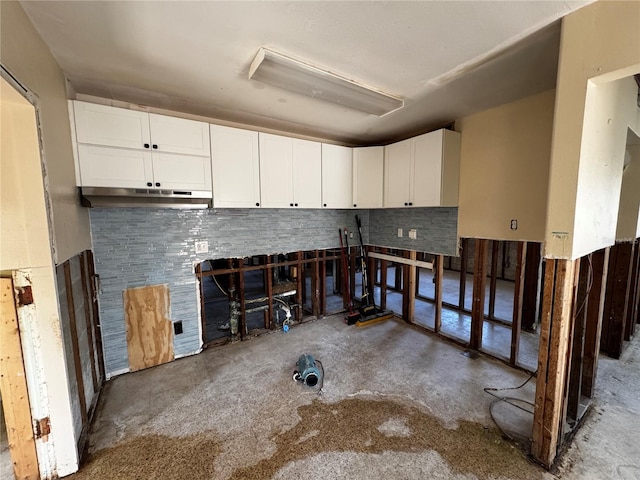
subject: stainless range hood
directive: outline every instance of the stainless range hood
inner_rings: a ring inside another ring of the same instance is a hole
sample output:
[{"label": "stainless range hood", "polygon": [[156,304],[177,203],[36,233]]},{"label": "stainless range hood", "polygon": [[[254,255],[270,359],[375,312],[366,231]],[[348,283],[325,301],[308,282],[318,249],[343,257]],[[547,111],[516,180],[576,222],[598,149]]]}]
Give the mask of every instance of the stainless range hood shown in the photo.
[{"label": "stainless range hood", "polygon": [[149,189],[127,188],[80,187],[81,199],[81,204],[86,207],[94,208],[107,207],[142,207],[188,209],[212,208],[212,192],[206,191],[167,190]]}]

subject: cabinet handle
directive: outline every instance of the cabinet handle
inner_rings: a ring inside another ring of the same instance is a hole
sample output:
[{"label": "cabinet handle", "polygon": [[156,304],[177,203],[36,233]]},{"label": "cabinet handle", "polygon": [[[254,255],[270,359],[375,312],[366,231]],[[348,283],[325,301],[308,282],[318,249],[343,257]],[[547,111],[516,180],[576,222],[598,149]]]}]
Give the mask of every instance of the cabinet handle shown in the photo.
[{"label": "cabinet handle", "polygon": [[147,186],[150,187],[152,187],[152,182],[147,182]]},{"label": "cabinet handle", "polygon": [[160,187],[162,185],[158,182],[156,182],[155,185],[156,187]]},{"label": "cabinet handle", "polygon": [[290,207],[293,207],[293,203],[290,203]]},{"label": "cabinet handle", "polygon": [[260,206],[260,203],[258,202],[257,201],[255,205],[258,207]]},{"label": "cabinet handle", "polygon": [[405,201],[404,206],[408,206],[408,203],[406,202]]},{"label": "cabinet handle", "polygon": [[325,203],[322,205],[325,207],[327,207],[327,204]]},{"label": "cabinet handle", "polygon": [[414,204],[411,202],[409,202],[409,206],[412,206]]},{"label": "cabinet handle", "polygon": [[357,207],[357,205],[355,204],[353,204],[353,207]]},{"label": "cabinet handle", "polygon": [[150,146],[150,144],[146,143],[143,145],[145,146],[143,147],[148,149]]},{"label": "cabinet handle", "polygon": [[158,145],[157,144],[153,144],[152,147],[154,149],[158,149]]},{"label": "cabinet handle", "polygon": [[298,207],[298,203],[295,203],[295,207]]}]

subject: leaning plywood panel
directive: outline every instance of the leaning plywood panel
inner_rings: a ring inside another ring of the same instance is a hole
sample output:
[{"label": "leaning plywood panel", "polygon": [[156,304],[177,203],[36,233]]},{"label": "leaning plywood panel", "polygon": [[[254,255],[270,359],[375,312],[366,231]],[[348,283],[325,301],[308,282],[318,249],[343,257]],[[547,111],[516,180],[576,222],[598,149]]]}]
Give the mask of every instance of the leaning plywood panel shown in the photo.
[{"label": "leaning plywood panel", "polygon": [[168,362],[174,359],[172,323],[168,317],[169,313],[169,286],[164,284],[127,289],[123,291],[123,295],[127,333],[127,341],[130,371],[136,371]]}]

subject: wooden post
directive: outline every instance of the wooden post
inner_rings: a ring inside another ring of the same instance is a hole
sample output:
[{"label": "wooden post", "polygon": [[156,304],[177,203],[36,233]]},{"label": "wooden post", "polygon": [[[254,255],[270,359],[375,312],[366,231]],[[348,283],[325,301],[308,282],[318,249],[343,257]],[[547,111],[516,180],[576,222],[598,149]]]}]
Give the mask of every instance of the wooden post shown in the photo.
[{"label": "wooden post", "polygon": [[[402,290],[401,288],[402,298],[402,316],[405,321],[411,321],[409,317],[410,313],[409,308],[409,290],[408,292],[409,284],[409,266],[407,265],[396,263],[396,287],[398,284],[398,268],[402,274],[401,281]],[[409,251],[402,251],[401,255],[407,259],[409,255]]]},{"label": "wooden post", "polygon": [[467,253],[468,239],[464,238],[461,241],[461,256],[460,265],[459,294],[459,298],[458,307],[464,310],[465,306],[466,281],[467,269]]},{"label": "wooden post", "polygon": [[587,310],[586,315],[585,338],[583,359],[582,382],[582,394],[592,399],[594,393],[601,336],[601,332],[608,271],[610,249],[608,247],[591,253],[591,260],[590,269],[592,273],[592,282],[586,307]]},{"label": "wooden post", "polygon": [[244,261],[244,258],[237,259],[239,272],[237,273],[238,279],[238,291],[237,293],[240,304],[240,312],[239,331],[241,340],[244,340],[248,333],[247,328],[246,314],[245,295]]},{"label": "wooden post", "polygon": [[295,316],[297,322],[301,321],[302,315],[302,310],[303,300],[302,296],[303,284],[305,282],[304,273],[303,255],[303,251],[298,251],[295,255],[297,262],[296,266],[297,274],[296,279],[297,291],[295,296],[297,305]]},{"label": "wooden post", "polygon": [[[382,311],[386,310],[387,290],[387,283],[388,279],[387,275],[388,271],[388,261],[381,259],[380,262],[380,307]],[[388,248],[382,248],[380,253],[388,253]]]},{"label": "wooden post", "polygon": [[527,246],[526,242],[520,241],[517,248],[517,259],[515,277],[514,298],[512,320],[512,334],[511,339],[510,362],[512,365],[516,365],[518,358],[522,318],[522,309],[524,290],[524,281],[526,266],[526,256]]},{"label": "wooden post", "polygon": [[84,388],[84,383],[78,338],[77,328],[73,295],[72,282],[69,259],[63,265],[65,282],[65,286],[70,327],[70,332],[74,365],[74,369],[78,392],[83,428],[87,425],[87,413],[86,400]]},{"label": "wooden post", "polygon": [[[415,320],[415,308],[416,286],[417,267],[414,265],[408,265],[404,267],[407,271],[407,284],[405,290],[407,297],[407,320],[412,324]],[[414,249],[408,252],[408,258],[415,261],[417,258],[417,253]]]},{"label": "wooden post", "polygon": [[476,350],[480,349],[482,342],[482,335],[484,316],[484,311],[485,293],[487,273],[488,240],[484,239],[475,239],[475,255],[473,285],[472,314],[471,324],[470,347]]},{"label": "wooden post", "polygon": [[584,352],[585,335],[588,306],[588,288],[590,288],[592,274],[590,264],[592,263],[591,254],[581,258],[580,263],[578,286],[575,299],[572,317],[574,324],[572,337],[571,358],[571,362],[569,371],[567,401],[567,414],[569,418],[575,421],[579,420],[579,409],[581,397],[583,360]]},{"label": "wooden post", "polygon": [[105,378],[105,372],[102,341],[100,321],[98,302],[97,298],[98,294],[96,284],[98,277],[95,272],[93,252],[90,250],[86,250],[89,273],[90,288],[92,303],[96,349],[96,353],[98,358],[98,371],[101,384]]},{"label": "wooden post", "polygon": [[195,266],[195,273],[198,280],[198,284],[200,295],[201,326],[202,332],[202,341],[204,345],[208,342],[206,324],[206,307],[205,296],[203,284],[202,267],[200,263]]},{"label": "wooden post", "polygon": [[[375,303],[375,292],[374,288],[375,284],[375,279],[377,275],[376,265],[377,265],[376,259],[371,257],[367,256],[368,259],[367,264],[367,288],[370,293],[373,303]],[[368,253],[371,248],[370,246],[366,246]]]},{"label": "wooden post", "polygon": [[311,281],[312,289],[312,314],[317,318],[320,314],[319,302],[320,296],[320,291],[319,287],[320,279],[320,268],[319,270],[320,263],[319,252],[316,248],[314,251],[314,261],[312,267],[312,283]]},{"label": "wooden post", "polygon": [[540,462],[548,468],[551,466],[556,456],[560,435],[561,414],[563,410],[562,400],[566,382],[566,372],[569,332],[571,324],[572,304],[574,296],[573,286],[576,261],[550,259],[545,261],[547,265],[545,276],[545,284],[541,326],[534,416],[532,454]]},{"label": "wooden post", "polygon": [[[266,316],[264,325],[266,329],[272,329],[275,327],[274,322],[274,311],[273,288],[273,267],[267,267],[264,272],[265,272],[265,287],[268,305],[268,309],[266,311]],[[271,265],[273,261],[273,256],[269,254],[266,258],[267,265]]]},{"label": "wooden post", "polygon": [[628,293],[625,323],[624,340],[629,341],[635,332],[636,318],[635,316],[636,312],[636,297],[638,282],[640,254],[640,247],[637,240],[633,243],[633,252],[632,261],[630,266],[629,287],[629,291]]},{"label": "wooden post", "polygon": [[536,326],[538,317],[537,316],[538,295],[540,280],[541,244],[534,242],[527,242],[526,260],[526,264],[524,276],[524,284],[522,306],[522,319],[521,323],[522,327],[525,331],[534,332]]},{"label": "wooden post", "polygon": [[16,480],[35,480],[40,478],[27,385],[13,285],[11,278],[0,278],[0,303],[1,307],[0,328],[0,391],[4,413],[8,443],[13,465],[13,470]]},{"label": "wooden post", "polygon": [[436,333],[440,332],[442,323],[442,304],[444,264],[444,255],[437,255],[434,260],[436,261],[435,268],[435,321],[434,328]]},{"label": "wooden post", "polygon": [[491,262],[490,279],[490,290],[489,309],[488,318],[495,318],[495,304],[497,284],[497,265],[499,245],[499,240],[491,240],[492,248]]},{"label": "wooden post", "polygon": [[326,254],[326,250],[321,250],[319,260],[319,282],[320,280],[319,289],[319,315],[324,316],[326,315]]},{"label": "wooden post", "polygon": [[96,364],[94,342],[93,333],[94,329],[93,324],[91,302],[88,284],[88,275],[86,263],[86,256],[85,252],[81,252],[79,259],[80,266],[85,315],[85,319],[87,334],[87,340],[90,359],[90,363],[94,394],[100,387],[96,369]]},{"label": "wooden post", "polygon": [[[357,256],[357,248],[351,245],[349,253],[349,273],[348,277],[349,283],[349,290],[353,299],[358,296],[356,289],[356,280]],[[363,296],[364,285],[361,285],[361,291],[360,296]],[[347,304],[345,301],[345,308],[347,308]],[[346,291],[345,293],[345,299],[346,297]]]},{"label": "wooden post", "polygon": [[627,312],[631,269],[631,260],[633,256],[633,244],[629,242],[623,242],[611,247],[608,274],[602,329],[601,351],[612,358],[619,358],[622,352],[624,339],[625,320]]}]

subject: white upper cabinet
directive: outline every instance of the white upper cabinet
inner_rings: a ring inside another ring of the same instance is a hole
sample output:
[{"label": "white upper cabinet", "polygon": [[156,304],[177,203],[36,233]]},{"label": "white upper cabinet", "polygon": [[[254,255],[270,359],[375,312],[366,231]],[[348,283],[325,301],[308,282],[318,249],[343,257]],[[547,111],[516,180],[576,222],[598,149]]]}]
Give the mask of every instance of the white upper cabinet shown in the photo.
[{"label": "white upper cabinet", "polygon": [[353,177],[352,148],[326,144],[322,144],[322,203],[323,207],[332,208],[353,208]]},{"label": "white upper cabinet", "polygon": [[211,167],[209,137],[209,127],[207,123],[77,101],[73,101],[72,117],[75,124],[78,184],[82,186],[105,187],[195,190],[211,190]]},{"label": "white upper cabinet", "polygon": [[384,207],[414,206],[418,207],[441,206],[456,206],[458,201],[459,156],[460,152],[460,133],[442,129],[386,146],[384,162]]},{"label": "white upper cabinet", "polygon": [[261,206],[271,208],[319,208],[321,197],[321,149],[319,143],[271,134],[259,133]]},{"label": "white upper cabinet", "polygon": [[208,123],[184,119],[77,101],[73,101],[74,105],[76,128],[76,138],[78,143],[151,150],[189,155],[210,156]]},{"label": "white upper cabinet", "polygon": [[353,149],[353,208],[379,208],[383,206],[383,187],[384,165],[384,146],[376,146],[374,147],[361,147]]},{"label": "white upper cabinet", "polygon": [[260,206],[260,170],[258,132],[216,125],[211,125],[211,147],[213,179],[213,208],[254,208]]}]

